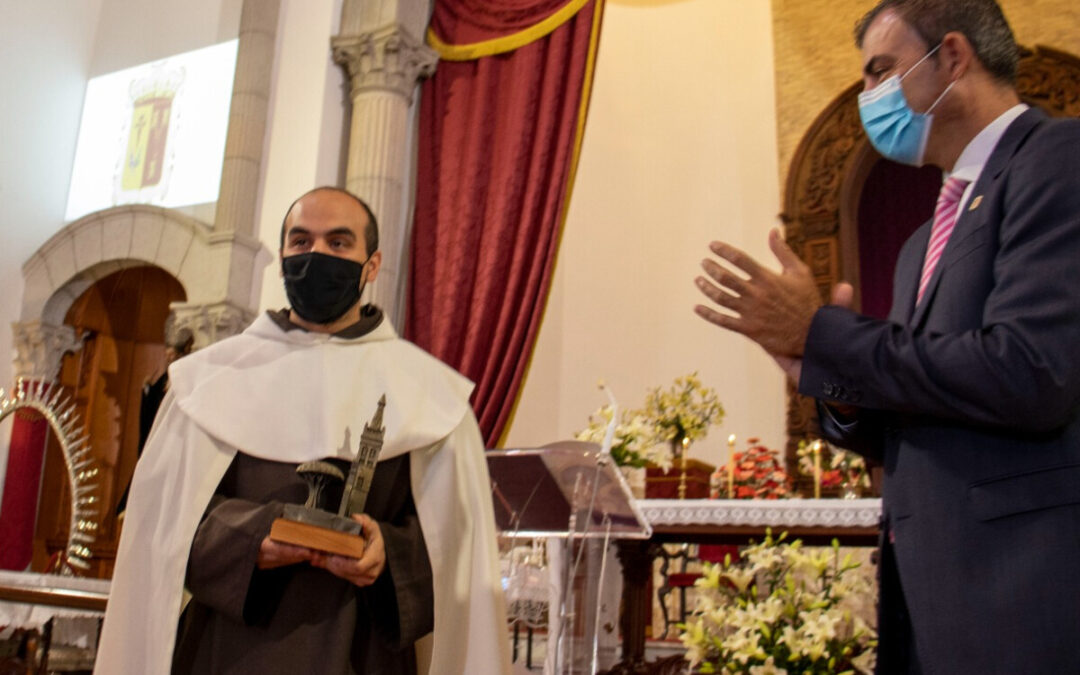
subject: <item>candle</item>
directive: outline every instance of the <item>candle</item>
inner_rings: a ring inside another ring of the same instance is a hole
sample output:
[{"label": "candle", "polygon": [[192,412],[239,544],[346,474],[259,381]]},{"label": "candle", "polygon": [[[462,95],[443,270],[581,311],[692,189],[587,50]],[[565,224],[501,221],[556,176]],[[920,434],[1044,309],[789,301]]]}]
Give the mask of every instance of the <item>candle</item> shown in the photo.
[{"label": "candle", "polygon": [[814,495],[818,500],[821,496],[821,482],[822,478],[821,463],[821,458],[822,442],[820,439],[815,441],[812,445],[814,460]]},{"label": "candle", "polygon": [[732,433],[728,438],[729,457],[728,462],[728,498],[733,500],[734,496],[735,455],[735,449],[736,436]]},{"label": "candle", "polygon": [[679,499],[685,499],[687,487],[686,484],[686,457],[690,441],[688,437],[683,436],[681,440],[681,453],[680,451],[681,465],[680,480],[678,488],[678,495]]}]

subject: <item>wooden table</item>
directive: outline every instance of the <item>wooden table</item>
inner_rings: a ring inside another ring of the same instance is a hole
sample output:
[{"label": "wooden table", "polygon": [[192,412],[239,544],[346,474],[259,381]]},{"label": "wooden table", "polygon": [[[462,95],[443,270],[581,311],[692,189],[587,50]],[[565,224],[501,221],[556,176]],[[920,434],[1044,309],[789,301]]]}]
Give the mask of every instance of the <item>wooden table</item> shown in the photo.
[{"label": "wooden table", "polygon": [[828,545],[835,539],[847,546],[876,546],[881,507],[880,499],[794,499],[773,501],[755,500],[638,500],[638,506],[653,529],[653,536],[646,540],[620,540],[618,553],[623,570],[623,612],[622,617],[623,659],[608,675],[682,672],[683,664],[681,657],[647,665],[644,658],[646,626],[651,622],[652,604],[648,592],[648,585],[657,551],[663,543],[745,544],[751,539],[761,540],[769,527],[776,534],[787,532],[790,538],[798,538],[808,545]]},{"label": "wooden table", "polygon": [[[5,603],[83,610],[95,612],[104,612],[106,606],[110,584],[107,580],[49,574],[13,572],[0,570],[0,619],[4,619],[9,608]],[[6,622],[0,620],[0,626]]]}]

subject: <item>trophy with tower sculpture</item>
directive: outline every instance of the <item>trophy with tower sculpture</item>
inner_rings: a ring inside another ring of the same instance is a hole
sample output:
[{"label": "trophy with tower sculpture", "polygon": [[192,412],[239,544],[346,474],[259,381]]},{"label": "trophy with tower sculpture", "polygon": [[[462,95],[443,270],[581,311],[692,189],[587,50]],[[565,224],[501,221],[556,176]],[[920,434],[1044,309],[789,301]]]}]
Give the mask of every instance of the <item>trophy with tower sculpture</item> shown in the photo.
[{"label": "trophy with tower sculpture", "polygon": [[[383,416],[386,400],[384,395],[380,398],[374,417],[365,425],[356,455],[353,459],[347,476],[331,462],[322,460],[303,463],[297,467],[297,472],[306,483],[308,490],[307,501],[303,504],[286,504],[282,518],[273,521],[269,538],[278,542],[351,557],[361,557],[365,547],[361,524],[351,517],[363,512],[382,445],[384,435]],[[336,513],[324,508],[327,487],[343,481],[344,485],[341,500]]]}]

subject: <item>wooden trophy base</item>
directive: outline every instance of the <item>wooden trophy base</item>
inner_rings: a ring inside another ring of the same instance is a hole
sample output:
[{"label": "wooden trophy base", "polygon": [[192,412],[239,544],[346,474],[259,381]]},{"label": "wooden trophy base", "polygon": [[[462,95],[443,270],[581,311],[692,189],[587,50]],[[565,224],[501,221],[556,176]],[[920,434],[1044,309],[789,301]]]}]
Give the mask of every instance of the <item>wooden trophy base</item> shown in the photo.
[{"label": "wooden trophy base", "polygon": [[270,539],[276,542],[300,546],[328,553],[357,558],[361,557],[366,547],[366,542],[361,536],[279,517],[271,524]]},{"label": "wooden trophy base", "polygon": [[357,558],[361,556],[366,547],[365,541],[362,537],[362,527],[360,523],[350,518],[336,515],[322,510],[294,504],[285,504],[283,518],[276,519],[272,524],[270,538],[275,541],[304,547],[323,552]]}]

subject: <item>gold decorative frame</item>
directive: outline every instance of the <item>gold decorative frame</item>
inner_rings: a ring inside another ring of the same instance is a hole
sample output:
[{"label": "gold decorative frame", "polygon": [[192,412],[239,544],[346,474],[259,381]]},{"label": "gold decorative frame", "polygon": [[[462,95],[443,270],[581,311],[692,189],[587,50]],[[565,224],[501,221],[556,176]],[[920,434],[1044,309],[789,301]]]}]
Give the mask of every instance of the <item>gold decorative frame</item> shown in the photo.
[{"label": "gold decorative frame", "polygon": [[[810,267],[823,298],[827,301],[832,287],[842,279],[855,283],[857,307],[860,300],[858,279],[859,249],[856,223],[859,197],[868,174],[880,157],[867,141],[858,114],[857,97],[862,88],[861,82],[855,82],[839,94],[821,113],[804,136],[793,157],[785,188],[784,209],[780,216],[785,225],[786,241]],[[1056,116],[1080,117],[1080,57],[1038,44],[1032,49],[1021,47],[1016,86],[1023,101]],[[798,442],[820,434],[813,400],[799,395],[793,386],[788,383],[786,463],[790,470],[797,464],[796,450]]]},{"label": "gold decorative frame", "polygon": [[45,418],[60,444],[67,470],[71,494],[71,509],[67,547],[58,569],[58,574],[75,575],[90,569],[89,559],[93,556],[90,547],[98,530],[96,484],[92,482],[99,472],[90,453],[89,438],[81,424],[73,401],[64,396],[62,387],[54,385],[52,394],[47,392],[44,383],[38,381],[25,384],[21,382],[10,395],[0,388],[0,422],[18,410],[28,408],[35,410]]}]

